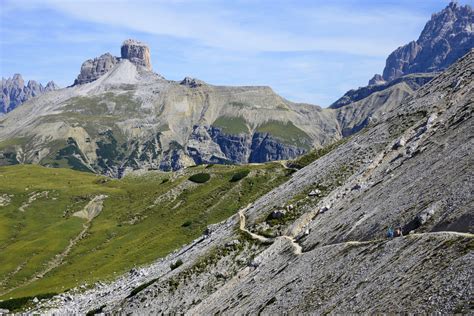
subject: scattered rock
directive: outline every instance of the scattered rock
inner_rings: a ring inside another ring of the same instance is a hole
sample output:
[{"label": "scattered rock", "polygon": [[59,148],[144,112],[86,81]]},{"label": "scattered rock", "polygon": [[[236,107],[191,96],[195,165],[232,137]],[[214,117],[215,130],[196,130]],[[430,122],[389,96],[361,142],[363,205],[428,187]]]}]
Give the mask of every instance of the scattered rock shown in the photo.
[{"label": "scattered rock", "polygon": [[405,146],[406,144],[406,140],[403,136],[399,138],[395,143],[392,148],[393,149],[395,150]]},{"label": "scattered rock", "polygon": [[3,207],[9,205],[11,201],[11,197],[7,194],[4,194],[0,195],[0,207]]},{"label": "scattered rock", "polygon": [[330,211],[328,210],[332,207],[331,206],[330,204],[327,204],[321,208],[320,207],[320,211],[318,212],[323,213],[324,213],[328,211]]},{"label": "scattered rock", "polygon": [[286,211],[284,210],[274,210],[276,211],[272,211],[269,216],[268,219],[280,219],[284,217],[286,213]]},{"label": "scattered rock", "polygon": [[417,217],[417,219],[420,225],[424,225],[434,214],[436,209],[436,206],[433,206],[428,209],[420,213]]},{"label": "scattered rock", "polygon": [[308,196],[312,197],[317,196],[318,196],[322,193],[321,192],[319,189],[315,189],[311,191],[308,194]]},{"label": "scattered rock", "polygon": [[231,241],[230,241],[225,244],[225,247],[232,248],[239,245],[240,243],[240,241],[236,239],[235,239]]}]

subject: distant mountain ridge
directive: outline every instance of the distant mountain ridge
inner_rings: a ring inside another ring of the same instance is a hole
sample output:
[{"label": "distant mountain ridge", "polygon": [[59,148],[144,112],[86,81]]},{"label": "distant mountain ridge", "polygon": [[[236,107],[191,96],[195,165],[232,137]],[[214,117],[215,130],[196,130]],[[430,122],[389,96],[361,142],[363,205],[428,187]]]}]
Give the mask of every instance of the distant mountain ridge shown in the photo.
[{"label": "distant mountain ridge", "polygon": [[0,120],[0,164],[33,163],[55,167],[66,167],[118,177],[137,169],[177,170],[192,165],[206,163],[256,163],[294,158],[316,147],[320,147],[339,139],[340,134],[334,112],[325,110],[313,105],[293,103],[277,95],[270,87],[260,86],[227,87],[208,84],[200,80],[187,77],[180,81],[167,80],[151,70],[151,54],[146,44],[133,40],[126,40],[121,47],[121,57],[116,57],[108,53],[96,58],[85,61],[73,86],[61,90],[56,93],[32,100]]},{"label": "distant mountain ridge", "polygon": [[474,45],[474,11],[469,5],[461,6],[455,2],[451,2],[447,7],[440,12],[432,15],[431,19],[426,24],[420,36],[417,41],[413,41],[405,45],[400,47],[390,54],[386,61],[386,65],[383,71],[383,80],[390,81],[396,79],[404,75],[413,73],[430,72],[440,71],[445,69],[467,53]]},{"label": "distant mountain ridge", "polygon": [[32,98],[43,94],[50,91],[58,90],[59,86],[53,81],[47,82],[46,87],[34,80],[29,80],[26,86],[21,74],[14,74],[13,78],[2,78],[0,88],[1,92],[0,107],[0,114],[4,114],[11,111],[26,101]]}]

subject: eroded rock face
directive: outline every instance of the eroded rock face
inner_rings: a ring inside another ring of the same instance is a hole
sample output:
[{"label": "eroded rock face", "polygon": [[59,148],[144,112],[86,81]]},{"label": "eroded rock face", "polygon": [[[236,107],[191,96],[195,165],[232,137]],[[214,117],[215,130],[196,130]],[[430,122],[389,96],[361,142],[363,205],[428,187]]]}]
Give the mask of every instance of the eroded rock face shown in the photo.
[{"label": "eroded rock face", "polygon": [[368,85],[376,85],[385,84],[385,80],[383,78],[380,74],[375,74],[372,79],[369,80]]},{"label": "eroded rock face", "polygon": [[116,57],[112,56],[109,52],[96,58],[87,60],[82,64],[80,73],[74,83],[76,85],[87,83],[94,81],[114,67],[120,60]]},{"label": "eroded rock face", "polygon": [[148,71],[152,70],[150,58],[150,51],[147,45],[136,40],[130,39],[124,41],[121,47],[121,58],[113,56],[110,53],[106,53],[96,58],[87,60],[82,64],[80,73],[75,81],[73,85],[78,85],[92,82],[108,72],[118,64],[121,59],[126,59],[138,66],[144,67]]},{"label": "eroded rock face", "polygon": [[438,13],[433,15],[430,21],[428,21],[418,40],[398,48],[388,57],[385,68],[383,72],[383,78],[388,81],[393,80],[407,74],[421,72],[431,72],[443,70],[467,53],[474,45],[474,11],[469,5],[461,6],[452,1],[445,9]]},{"label": "eroded rock face", "polygon": [[139,41],[131,39],[128,39],[123,42],[121,49],[121,58],[130,60],[133,63],[144,67],[150,71],[152,70],[150,52],[149,47],[145,44]]},{"label": "eroded rock face", "polygon": [[209,163],[258,163],[276,160],[291,159],[306,153],[306,149],[283,142],[270,134],[257,132],[251,133],[229,134],[224,132],[222,129],[211,126],[207,127],[203,126],[195,126],[189,143],[187,149],[189,154],[196,164]]},{"label": "eroded rock face", "polygon": [[28,100],[43,93],[59,89],[59,87],[52,81],[48,82],[46,86],[44,87],[39,83],[33,80],[28,81],[26,86],[21,74],[16,74],[11,78],[6,79],[2,78],[0,88],[1,92],[0,107],[0,113],[5,113],[9,112]]}]

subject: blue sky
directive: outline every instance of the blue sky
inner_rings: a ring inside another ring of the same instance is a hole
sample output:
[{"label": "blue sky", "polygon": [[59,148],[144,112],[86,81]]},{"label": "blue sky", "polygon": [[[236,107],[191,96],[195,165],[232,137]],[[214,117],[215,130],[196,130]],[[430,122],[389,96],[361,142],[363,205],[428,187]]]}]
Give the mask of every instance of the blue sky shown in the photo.
[{"label": "blue sky", "polygon": [[[104,0],[100,1],[80,0],[0,0],[0,76],[7,77],[20,72],[26,80],[34,79],[44,83],[52,79],[63,87],[72,84],[80,69],[82,62],[107,52],[119,57],[121,41],[133,37],[150,45],[154,70],[169,79],[180,80],[186,76],[192,76],[217,85],[269,85],[278,93],[290,100],[328,106],[349,89],[365,85],[374,73],[381,73],[388,54],[399,46],[416,39],[433,12],[439,12],[448,4],[448,0],[293,0],[196,0],[136,1]],[[463,5],[472,1],[457,1]]]}]

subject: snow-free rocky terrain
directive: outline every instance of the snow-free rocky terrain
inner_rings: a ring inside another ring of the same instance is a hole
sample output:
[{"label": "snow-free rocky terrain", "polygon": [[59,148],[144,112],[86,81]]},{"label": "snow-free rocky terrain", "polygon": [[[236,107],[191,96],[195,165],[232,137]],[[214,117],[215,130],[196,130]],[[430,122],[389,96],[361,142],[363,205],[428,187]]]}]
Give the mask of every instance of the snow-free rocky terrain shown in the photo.
[{"label": "snow-free rocky terrain", "polygon": [[105,54],[96,59],[85,61],[73,86],[32,99],[0,120],[0,166],[21,163],[33,163],[55,167],[65,167],[120,177],[131,170],[142,169],[174,170],[201,163],[237,163],[260,162],[292,158],[338,139],[340,135],[334,113],[322,110],[319,106],[292,103],[279,96],[269,87],[234,87],[214,86],[193,78],[186,78],[180,82],[167,80],[151,70],[149,49],[146,45],[134,40],[126,40],[122,46],[120,58]]},{"label": "snow-free rocky terrain", "polygon": [[[15,98],[18,93],[4,92],[4,99],[23,104],[0,120],[0,165],[31,163],[54,167],[64,167],[118,177],[138,169],[176,170],[196,164],[207,163],[251,163],[294,158],[314,148],[320,148],[359,131],[369,124],[379,121],[384,114],[397,106],[457,59],[467,53],[474,44],[474,14],[471,7],[451,3],[428,22],[418,40],[399,48],[388,57],[383,76],[375,75],[368,86],[349,91],[326,110],[314,105],[293,103],[279,96],[269,87],[228,87],[211,85],[197,79],[186,77],[180,82],[168,80],[153,71],[151,63],[152,53],[146,44],[132,39],[126,40],[121,47],[120,58],[107,53],[83,63],[73,86],[33,98]],[[28,93],[33,97],[40,93]]]},{"label": "snow-free rocky terrain", "polygon": [[[128,314],[174,314],[207,315],[211,314],[346,313],[472,313],[473,283],[473,241],[474,175],[473,171],[474,127],[473,120],[474,98],[474,49],[468,54],[396,107],[325,155],[294,173],[288,181],[266,194],[222,223],[209,227],[204,234],[193,242],[151,265],[134,270],[110,283],[98,283],[90,289],[76,289],[39,303],[32,311],[54,314],[97,312]],[[403,227],[404,237],[386,239],[387,228],[399,225]]]}]

